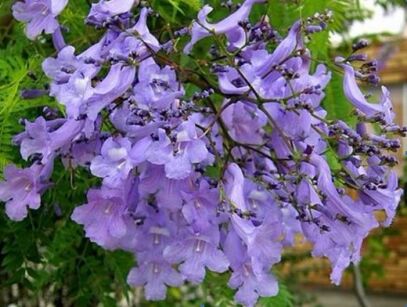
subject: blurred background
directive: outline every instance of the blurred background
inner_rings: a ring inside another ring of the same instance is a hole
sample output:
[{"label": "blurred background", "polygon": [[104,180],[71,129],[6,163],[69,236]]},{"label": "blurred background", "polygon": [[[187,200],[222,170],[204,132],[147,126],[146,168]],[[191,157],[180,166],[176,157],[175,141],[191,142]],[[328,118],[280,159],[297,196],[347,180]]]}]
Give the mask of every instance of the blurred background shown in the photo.
[{"label": "blurred background", "polygon": [[[126,283],[126,276],[134,261],[132,256],[124,252],[107,252],[84,238],[82,228],[69,219],[75,205],[83,203],[85,190],[93,179],[79,169],[68,173],[61,165],[57,165],[54,192],[45,194],[42,209],[30,213],[30,218],[20,223],[11,223],[0,209],[0,306],[233,306],[233,292],[225,287],[229,276],[209,274],[203,285],[198,287],[186,286],[180,289],[170,289],[166,302],[156,303],[142,301],[140,289],[130,289]],[[278,297],[260,300],[259,306],[282,307],[358,307],[407,307],[407,220],[406,195],[404,195],[397,217],[391,227],[378,230],[366,240],[363,251],[363,259],[359,266],[348,270],[340,287],[332,286],[329,281],[330,268],[327,261],[310,257],[310,247],[299,238],[297,246],[285,253],[282,263],[276,266],[275,273],[281,282]],[[360,38],[368,38],[371,44],[364,52],[379,60],[381,81],[391,90],[397,124],[407,126],[407,0],[269,0],[270,8],[269,15],[271,23],[282,35],[299,16],[305,18],[329,8],[334,14],[334,21],[325,32],[315,34],[309,46],[315,56],[322,60],[331,61],[335,54],[349,54],[352,44]],[[43,37],[33,43],[25,38],[22,25],[12,19],[10,7],[15,0],[0,0],[0,170],[8,163],[21,163],[17,149],[11,145],[11,136],[22,129],[18,124],[18,118],[32,118],[40,114],[45,105],[57,107],[55,101],[45,98],[27,101],[21,99],[19,94],[22,89],[43,87],[48,81],[41,70],[41,61],[54,52],[49,38]],[[204,1],[194,0],[146,1],[169,23],[179,28],[189,24],[203,4],[209,3],[215,7],[215,19],[228,13],[218,0]],[[62,24],[67,27],[66,38],[80,50],[84,49],[90,41],[95,42],[101,35],[82,23],[92,1],[70,0],[67,8],[61,17]],[[352,122],[349,105],[344,97],[341,76],[335,72],[327,91],[327,98],[324,105],[333,116]],[[398,153],[400,162],[397,169],[402,187],[407,188],[407,165],[406,161],[407,141],[403,139],[403,148]],[[378,89],[370,88],[366,92],[376,93]]]}]

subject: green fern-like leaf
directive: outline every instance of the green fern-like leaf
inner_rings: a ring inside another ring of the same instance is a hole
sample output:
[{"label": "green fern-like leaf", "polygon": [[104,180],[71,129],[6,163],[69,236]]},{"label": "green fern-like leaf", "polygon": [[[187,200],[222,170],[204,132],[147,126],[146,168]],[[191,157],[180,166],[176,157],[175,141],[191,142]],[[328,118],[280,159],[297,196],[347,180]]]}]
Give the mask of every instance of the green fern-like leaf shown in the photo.
[{"label": "green fern-like leaf", "polygon": [[[7,164],[16,159],[16,149],[11,143],[12,136],[19,132],[22,128],[18,122],[19,118],[29,117],[31,111],[47,105],[56,107],[56,103],[52,101],[49,97],[43,97],[32,100],[25,100],[21,99],[20,94],[21,90],[25,88],[34,88],[42,86],[39,80],[35,81],[28,78],[28,73],[34,73],[35,75],[42,76],[40,69],[41,65],[40,58],[35,56],[28,59],[25,58],[24,52],[20,45],[11,45],[0,51],[0,145],[0,171]],[[33,112],[34,117],[39,112]]]}]

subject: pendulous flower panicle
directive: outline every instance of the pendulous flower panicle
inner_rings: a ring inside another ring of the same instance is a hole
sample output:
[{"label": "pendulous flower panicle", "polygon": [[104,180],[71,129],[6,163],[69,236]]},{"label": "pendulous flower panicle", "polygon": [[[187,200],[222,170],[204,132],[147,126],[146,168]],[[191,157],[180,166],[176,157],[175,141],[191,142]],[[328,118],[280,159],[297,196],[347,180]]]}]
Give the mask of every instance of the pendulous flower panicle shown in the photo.
[{"label": "pendulous flower panicle", "polygon": [[[393,166],[398,163],[394,153],[401,147],[398,137],[406,134],[407,128],[395,125],[390,93],[384,86],[378,103],[373,103],[364,95],[357,81],[378,84],[377,63],[354,53],[346,58],[336,57],[335,64],[344,71],[343,92],[354,111],[357,124],[353,125],[332,117],[322,105],[331,77],[330,66],[320,63],[312,69],[313,56],[306,45],[313,33],[325,30],[333,13],[328,11],[294,22],[284,38],[273,28],[265,15],[252,25],[249,18],[252,8],[263,4],[264,0],[246,0],[226,18],[214,23],[207,21],[212,9],[208,4],[201,9],[191,27],[160,35],[148,28],[147,19],[161,19],[135,0],[102,0],[92,5],[86,22],[103,31],[102,37],[82,53],[75,53],[75,46],[65,44],[61,31],[55,35],[56,56],[45,59],[41,67],[50,81],[49,90],[25,91],[27,99],[39,93],[54,97],[65,113],[46,107],[43,115],[33,120],[21,120],[25,130],[14,137],[14,143],[20,147],[21,157],[32,165],[22,169],[10,164],[4,171],[5,180],[0,183],[0,200],[6,203],[6,213],[12,220],[19,221],[26,217],[29,209],[39,209],[42,195],[49,187],[54,160],[60,158],[66,170],[84,169],[100,179],[100,186],[89,187],[86,203],[76,207],[70,218],[83,226],[86,238],[108,250],[123,249],[134,254],[138,264],[129,272],[127,280],[130,285],[144,288],[145,297],[150,300],[165,300],[168,287],[180,287],[186,282],[201,284],[208,271],[229,274],[228,286],[236,291],[236,303],[254,307],[259,297],[277,295],[278,283],[271,270],[279,263],[285,247],[293,246],[297,235],[312,243],[312,256],[328,258],[332,266],[331,281],[339,285],[344,270],[351,264],[359,262],[362,242],[373,228],[391,225],[402,194]],[[15,18],[27,23],[26,32],[30,40],[42,33],[53,33],[60,28],[56,19],[68,1],[46,0],[18,1],[13,8]],[[203,55],[192,47],[205,38],[212,43]],[[377,210],[387,213],[384,222],[376,219]],[[367,43],[363,41],[353,46],[353,51],[363,49]],[[190,38],[180,53],[181,36]],[[225,7],[236,8],[229,0]],[[367,129],[373,123],[377,129]]]}]

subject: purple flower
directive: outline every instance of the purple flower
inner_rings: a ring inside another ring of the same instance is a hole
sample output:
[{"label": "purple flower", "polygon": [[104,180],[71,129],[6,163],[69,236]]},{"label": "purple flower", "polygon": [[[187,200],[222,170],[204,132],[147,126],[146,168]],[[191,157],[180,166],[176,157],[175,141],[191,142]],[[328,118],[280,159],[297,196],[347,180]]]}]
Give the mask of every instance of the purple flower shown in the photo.
[{"label": "purple flower", "polygon": [[395,115],[393,111],[392,101],[391,100],[390,93],[386,87],[383,86],[381,87],[382,93],[380,100],[380,103],[383,109],[384,119],[385,122],[389,125],[393,124],[394,122]]},{"label": "purple flower", "polygon": [[[390,99],[390,95],[388,91],[385,87],[382,87],[382,94],[380,103],[378,104],[369,103],[360,89],[356,81],[354,69],[351,65],[343,63],[344,64],[340,64],[345,70],[344,81],[344,91],[345,95],[350,102],[359,110],[368,117],[373,117],[377,115],[382,116],[384,121],[389,125],[393,123],[394,115],[392,111],[392,104]],[[340,63],[340,59],[336,59],[338,63]]]},{"label": "purple flower", "polygon": [[231,163],[228,167],[224,178],[225,184],[225,192],[228,199],[232,204],[232,206],[237,208],[245,212],[247,207],[244,197],[244,177],[242,171],[237,164]]},{"label": "purple flower", "polygon": [[286,60],[287,60],[290,55],[292,55],[296,48],[300,48],[302,44],[301,37],[300,38],[301,22],[296,22],[291,28],[286,38],[283,39],[270,56],[266,58],[266,59],[256,72],[260,76],[264,76],[272,70],[273,65],[277,65]]},{"label": "purple flower", "polygon": [[79,118],[80,115],[86,114],[90,120],[94,121],[102,109],[119,97],[124,94],[133,82],[135,75],[135,68],[130,66],[126,66],[120,63],[112,66],[106,77],[98,84],[94,88],[92,85],[92,79],[95,69],[81,70],[75,71],[70,77],[67,83],[53,87],[51,91],[56,97],[60,103],[66,106],[68,117],[73,118]]},{"label": "purple flower", "polygon": [[20,145],[20,152],[23,159],[27,160],[31,154],[41,154],[43,158],[48,157],[51,153],[48,143],[49,139],[48,126],[52,123],[47,123],[43,117],[39,117],[32,123],[26,120],[25,123],[25,131],[14,137],[14,142]]},{"label": "purple flower", "polygon": [[146,298],[152,300],[161,300],[165,298],[166,294],[166,286],[179,286],[184,282],[182,277],[163,256],[163,251],[173,240],[177,225],[171,220],[167,210],[155,210],[149,204],[145,203],[138,206],[138,210],[133,214],[134,218],[142,220],[142,225],[139,226],[140,230],[140,235],[143,239],[139,241],[136,248],[139,252],[137,254],[137,260],[138,266],[132,269],[129,274],[127,279],[130,284],[136,286],[144,286]]},{"label": "purple flower", "polygon": [[233,271],[228,284],[232,289],[238,289],[235,295],[235,300],[240,303],[246,306],[254,306],[259,296],[275,296],[278,292],[278,284],[275,278],[265,270],[254,272],[245,246],[238,235],[232,230],[228,234],[224,245],[225,253],[230,261],[230,266]]},{"label": "purple flower", "polygon": [[59,51],[56,58],[50,57],[44,60],[42,64],[42,68],[46,75],[54,81],[52,86],[57,86],[63,84],[68,83],[70,79],[78,69],[80,72],[88,77],[93,77],[100,69],[96,59],[95,58],[95,63],[87,62],[84,60],[88,60],[93,57],[98,58],[97,50],[98,48],[98,43],[81,54],[77,56],[75,54],[75,48],[72,46],[66,46]]},{"label": "purple flower", "polygon": [[132,150],[131,155],[133,159],[136,163],[141,163],[147,161],[153,164],[158,165],[164,165],[169,159],[172,154],[171,141],[167,135],[165,130],[160,127],[157,131],[148,136],[143,138],[134,144]]},{"label": "purple flower", "polygon": [[151,115],[149,111],[140,109],[140,113],[139,114],[133,110],[129,100],[127,100],[113,110],[110,115],[110,120],[114,127],[123,133],[125,133],[127,137],[135,138],[135,139],[139,140],[152,134],[156,133],[156,132],[162,124],[160,121],[155,121]]},{"label": "purple flower", "polygon": [[205,142],[199,138],[197,134],[195,124],[193,120],[189,120],[182,123],[174,133],[171,140],[163,129],[159,129],[157,135],[150,136],[143,139],[136,143],[132,150],[132,155],[135,161],[142,161],[146,160],[153,164],[165,166],[166,176],[171,179],[183,179],[192,173],[192,164],[203,162],[208,156],[208,151]]},{"label": "purple flower", "polygon": [[135,68],[131,66],[124,65],[119,63],[112,66],[108,74],[100,83],[95,86],[93,94],[86,102],[86,113],[91,120],[95,120],[101,110],[125,93],[129,88],[134,80],[135,76]]},{"label": "purple flower", "polygon": [[93,95],[94,89],[91,84],[92,79],[100,69],[101,66],[85,62],[83,54],[92,53],[90,50],[85,51],[82,55],[76,56],[74,55],[75,49],[71,46],[66,46],[59,51],[57,58],[47,58],[42,64],[43,70],[48,77],[52,79],[50,94],[55,97],[62,104],[66,106],[69,117],[77,118],[84,108],[83,104]]},{"label": "purple flower", "polygon": [[239,26],[239,22],[247,19],[254,4],[264,2],[264,0],[246,0],[237,11],[221,21],[215,24],[211,24],[207,22],[207,17],[213,8],[208,5],[205,5],[198,14],[198,20],[193,23],[191,34],[191,41],[184,47],[184,53],[190,53],[193,46],[202,39],[211,35],[211,32],[218,34],[216,35],[222,34],[226,35],[231,48],[239,48],[244,45],[246,38],[244,29]]},{"label": "purple flower", "polygon": [[123,60],[127,61],[129,59],[136,60],[141,62],[149,58],[150,55],[160,50],[161,46],[158,40],[150,32],[147,26],[147,17],[150,11],[146,8],[143,8],[140,13],[137,23],[131,28],[124,32],[121,32],[106,49],[105,52],[108,52],[110,58],[117,60]]},{"label": "purple flower", "polygon": [[138,254],[137,260],[139,265],[131,270],[127,278],[128,283],[133,286],[144,286],[146,300],[161,300],[165,299],[166,295],[167,286],[177,287],[183,285],[183,280],[182,275],[175,270],[170,263],[168,263],[160,254],[154,253],[142,252]]},{"label": "purple flower", "polygon": [[188,184],[189,179],[178,180],[166,178],[166,176],[164,167],[151,164],[146,164],[140,183],[140,192],[146,200],[148,202],[154,207],[159,205],[161,208],[165,208],[172,212],[178,212],[182,207],[183,201],[182,196],[182,192]]},{"label": "purple flower", "polygon": [[78,165],[85,167],[90,165],[92,160],[99,154],[102,146],[102,142],[99,134],[93,136],[89,139],[85,138],[85,139],[75,141],[72,145],[71,152],[72,157],[64,161],[64,165],[74,167]]},{"label": "purple flower", "polygon": [[93,24],[102,26],[104,22],[108,21],[111,17],[129,12],[135,3],[139,2],[136,0],[111,0],[109,1],[105,0],[101,0],[97,3],[93,3],[89,14],[87,18],[88,22]]},{"label": "purple flower", "polygon": [[39,117],[32,123],[26,120],[25,123],[25,131],[14,137],[15,142],[20,145],[20,151],[23,159],[27,160],[31,155],[40,154],[41,156],[42,163],[47,163],[54,153],[70,143],[75,138],[80,134],[84,126],[84,121],[68,120],[61,120],[45,121],[44,117]]},{"label": "purple flower", "polygon": [[299,219],[298,212],[289,204],[284,205],[286,206],[281,206],[280,211],[281,211],[283,228],[284,234],[284,238],[282,242],[284,246],[293,246],[295,242],[294,239],[295,241],[296,234],[300,234],[301,232],[301,225],[299,221]]},{"label": "purple flower", "polygon": [[191,190],[182,192],[182,196],[185,203],[182,208],[182,212],[184,217],[189,224],[193,225],[195,229],[203,230],[207,228],[217,224],[218,220],[219,220],[216,215],[217,213],[217,206],[219,197],[217,189],[210,187],[207,181],[201,180],[200,182],[192,187]]},{"label": "purple flower", "polygon": [[365,188],[361,190],[359,194],[362,201],[367,206],[367,210],[372,211],[383,209],[386,213],[386,219],[382,224],[387,227],[391,224],[395,216],[397,208],[400,202],[401,197],[403,193],[403,190],[398,188],[398,181],[396,173],[392,170],[386,177],[386,183],[383,187],[379,187],[375,189],[370,190]]},{"label": "purple flower", "polygon": [[[339,284],[344,269],[352,262],[356,263],[359,261],[362,242],[369,232],[378,225],[373,215],[368,214],[361,201],[354,201],[348,196],[339,194],[331,179],[330,171],[325,160],[321,156],[312,155],[310,161],[316,168],[319,173],[318,178],[318,187],[326,196],[323,203],[316,194],[315,187],[311,187],[309,183],[304,181],[304,187],[308,188],[301,191],[304,203],[315,204],[312,216],[317,223],[303,223],[303,231],[308,240],[314,243],[313,255],[318,256],[325,256],[329,258],[332,264],[333,268],[331,279],[334,283]],[[327,230],[321,232],[321,225],[325,225],[323,229]]]},{"label": "purple flower", "polygon": [[67,46],[58,52],[57,58],[50,57],[44,60],[42,64],[42,68],[46,75],[57,83],[64,83],[68,82],[73,73],[82,65],[75,55],[75,48],[71,46]]},{"label": "purple flower", "polygon": [[136,100],[139,107],[149,108],[155,110],[167,109],[174,105],[176,99],[184,95],[184,90],[177,80],[176,75],[174,70],[168,66],[161,68],[151,59],[143,61],[140,65],[138,72],[138,82],[134,88],[134,99]]},{"label": "purple flower", "polygon": [[225,109],[222,113],[222,117],[225,123],[229,129],[230,136],[235,140],[242,143],[250,144],[254,144],[258,145],[262,143],[263,138],[262,137],[263,132],[262,128],[266,125],[267,121],[266,116],[255,105],[251,103],[238,101],[238,102],[232,104]]},{"label": "purple flower", "polygon": [[180,263],[179,270],[186,279],[193,283],[198,283],[202,282],[205,276],[205,266],[212,271],[221,273],[227,270],[229,265],[229,262],[224,254],[218,247],[220,238],[219,231],[214,228],[207,229],[205,232],[195,232],[191,229],[182,229],[178,236],[178,240],[174,243],[168,246],[164,251],[164,257],[171,263]]},{"label": "purple flower", "polygon": [[[278,284],[270,270],[280,261],[284,246],[293,246],[295,235],[299,234],[312,244],[312,256],[329,258],[332,267],[331,281],[338,284],[346,267],[359,261],[363,240],[378,224],[374,211],[384,210],[387,216],[383,224],[387,227],[393,219],[402,194],[395,172],[390,169],[398,160],[390,154],[402,146],[395,135],[404,135],[407,129],[393,124],[394,115],[388,90],[383,87],[380,104],[369,103],[358,86],[356,78],[376,83],[377,64],[373,62],[361,63],[357,71],[340,57],[336,63],[345,69],[344,86],[345,95],[355,108],[358,119],[356,128],[332,117],[321,105],[331,74],[326,65],[312,66],[312,55],[303,37],[323,30],[332,14],[324,13],[308,20],[295,22],[283,40],[265,17],[252,25],[248,19],[253,5],[265,0],[247,0],[227,17],[214,24],[206,20],[212,8],[205,5],[192,25],[190,41],[183,50],[188,54],[197,42],[209,36],[226,36],[208,49],[210,60],[192,59],[203,67],[194,74],[187,66],[186,58],[176,55],[177,41],[170,35],[162,35],[163,45],[150,31],[146,22],[151,10],[143,6],[134,16],[131,8],[139,2],[134,0],[102,0],[92,5],[87,21],[105,32],[99,41],[77,56],[73,46],[66,46],[54,13],[62,9],[66,1],[33,0],[17,3],[14,8],[31,32],[52,31],[57,57],[44,60],[42,68],[51,81],[50,90],[27,90],[27,97],[48,93],[66,108],[59,119],[60,111],[48,108],[34,122],[24,121],[25,131],[14,137],[23,158],[35,164],[23,170],[10,165],[5,171],[6,180],[0,183],[0,200],[6,202],[6,212],[12,219],[21,220],[27,215],[27,208],[39,208],[41,193],[48,187],[54,159],[59,156],[67,169],[81,166],[103,180],[101,187],[88,190],[86,203],[74,209],[72,219],[83,226],[87,237],[107,250],[122,249],[133,253],[137,263],[128,276],[128,284],[144,287],[146,299],[160,300],[165,298],[168,286],[181,286],[185,280],[197,285],[205,279],[206,269],[220,273],[230,270],[229,288],[236,289],[235,302],[254,307],[259,297],[277,295]],[[366,123],[374,123],[381,131],[379,136],[367,131]],[[188,28],[173,33],[177,37],[188,33]],[[351,198],[347,186],[356,191]]]},{"label": "purple flower", "polygon": [[[159,42],[155,36],[151,34],[147,26],[147,17],[149,13],[149,12],[148,8],[144,8],[142,9],[141,9],[139,18],[135,26],[128,31],[131,33],[135,33],[137,36],[143,43],[147,47],[155,52],[157,52],[161,47]],[[151,52],[146,52],[149,53]]]},{"label": "purple flower", "polygon": [[60,14],[67,4],[69,0],[25,0],[22,2],[20,1],[15,3],[12,8],[13,10],[13,16],[18,20],[27,24],[25,31],[26,34],[29,39],[33,40],[44,31],[45,33],[50,34],[54,33],[59,27],[56,17]]},{"label": "purple flower", "polygon": [[106,185],[113,186],[117,186],[123,183],[126,178],[133,167],[133,163],[129,155],[131,148],[131,142],[126,138],[109,138],[104,143],[101,149],[101,155],[94,158],[91,163],[90,168],[93,175],[103,178]]},{"label": "purple flower", "polygon": [[235,231],[246,245],[248,258],[250,259],[252,269],[256,274],[264,271],[270,269],[272,265],[280,261],[280,258],[282,247],[280,240],[282,233],[281,223],[279,223],[280,217],[276,214],[271,214],[269,211],[262,224],[258,226],[254,226],[252,222],[241,218],[236,215],[232,216],[232,224]]},{"label": "purple flower", "polygon": [[[331,281],[338,285],[342,277],[343,271],[352,263],[358,263],[360,259],[360,252],[363,240],[367,235],[370,230],[378,225],[374,220],[374,217],[366,215],[365,225],[359,225],[352,223],[347,223],[335,217],[329,217],[329,208],[324,212],[313,211],[314,218],[324,225],[327,230],[321,231],[320,226],[313,223],[303,223],[302,226],[304,235],[308,240],[314,244],[312,254],[315,257],[326,256],[330,261],[332,266]],[[364,210],[361,202],[353,202],[354,210]]]},{"label": "purple flower", "polygon": [[234,270],[230,279],[227,285],[233,289],[239,288],[234,297],[237,302],[242,304],[245,306],[255,306],[256,303],[259,296],[268,297],[277,295],[278,291],[278,282],[276,278],[266,271],[261,274],[254,275],[249,263]]},{"label": "purple flower", "polygon": [[168,178],[177,179],[183,179],[192,172],[192,164],[203,162],[208,156],[208,151],[205,143],[197,134],[197,133],[194,121],[190,120],[181,124],[176,136],[176,142],[173,151],[165,165],[166,174]]},{"label": "purple flower", "polygon": [[59,103],[60,103],[66,107],[68,117],[75,118],[75,119],[85,112],[86,102],[94,95],[95,90],[92,86],[91,77],[87,76],[83,73],[81,71],[77,71],[72,75],[67,83],[62,86],[58,86],[57,92],[55,92],[55,87],[52,88],[52,91],[55,95]]},{"label": "purple flower", "polygon": [[283,132],[294,139],[303,139],[310,135],[311,126],[312,122],[312,116],[308,111],[304,110],[286,110],[278,103],[267,103],[264,107],[274,120],[274,121]]},{"label": "purple flower", "polygon": [[327,163],[324,158],[318,155],[313,154],[310,159],[310,161],[316,168],[318,172],[318,187],[322,192],[326,194],[327,198],[327,203],[330,207],[330,211],[332,212],[332,215],[340,214],[350,220],[350,221],[359,225],[366,225],[366,218],[362,211],[355,210],[347,203],[347,199],[343,198],[338,192],[332,180],[331,172]]},{"label": "purple flower", "polygon": [[[224,70],[219,72],[218,74],[219,86],[223,94],[242,94],[250,92],[250,88],[246,81],[242,79],[238,72],[236,70],[229,67],[225,67]],[[255,79],[255,75],[249,70],[245,72],[245,68],[250,66],[244,65],[241,69],[247,80],[251,82]]]},{"label": "purple flower", "polygon": [[7,166],[4,170],[5,181],[0,182],[0,200],[6,203],[6,213],[10,219],[17,221],[21,221],[27,216],[28,212],[27,208],[34,209],[39,209],[41,202],[41,194],[47,186],[46,181],[50,174],[49,166],[45,167],[39,164],[33,164],[30,168],[20,169],[13,165]]},{"label": "purple flower", "polygon": [[71,217],[75,222],[84,226],[86,235],[90,240],[107,249],[111,250],[119,248],[123,248],[128,250],[132,250],[136,244],[138,237],[134,235],[136,226],[131,216],[128,215],[128,210],[131,205],[128,198],[129,191],[125,185],[118,188],[112,189],[104,186],[100,189],[89,189],[87,196],[87,203],[83,205],[76,207]]}]

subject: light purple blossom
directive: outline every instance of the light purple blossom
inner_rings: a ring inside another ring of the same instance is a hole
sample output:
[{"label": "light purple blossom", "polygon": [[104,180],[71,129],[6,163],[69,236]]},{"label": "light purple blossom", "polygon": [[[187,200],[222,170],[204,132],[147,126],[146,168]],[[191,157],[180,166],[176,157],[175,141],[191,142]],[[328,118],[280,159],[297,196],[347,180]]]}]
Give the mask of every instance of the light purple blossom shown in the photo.
[{"label": "light purple blossom", "polygon": [[42,68],[46,75],[57,83],[64,83],[68,82],[70,78],[75,71],[82,66],[80,62],[75,55],[75,48],[72,46],[67,46],[58,53],[57,58],[50,57],[44,60],[42,64]]},{"label": "light purple blossom", "polygon": [[175,104],[176,99],[182,97],[184,93],[184,90],[177,80],[176,75],[174,70],[168,66],[160,68],[153,60],[149,59],[143,61],[140,65],[138,72],[138,82],[134,88],[134,98],[139,106],[139,107],[150,108],[154,110],[168,109]]},{"label": "light purple blossom", "polygon": [[119,63],[112,66],[108,74],[100,83],[95,86],[93,94],[86,102],[86,113],[91,120],[96,120],[99,112],[113,101],[118,98],[122,95],[128,90],[132,83],[134,79],[135,75],[135,68],[127,65],[123,65]]},{"label": "light purple blossom", "polygon": [[198,283],[202,282],[205,276],[205,269],[206,267],[212,271],[221,273],[227,271],[229,264],[229,262],[224,254],[218,247],[220,238],[219,230],[212,228],[207,230],[204,232],[198,232],[188,229],[182,229],[176,242],[168,246],[164,251],[164,257],[171,263],[181,263],[179,267],[180,272],[192,283]]},{"label": "light purple blossom", "polygon": [[95,89],[92,87],[91,78],[83,73],[78,71],[72,75],[67,83],[62,86],[59,86],[56,95],[58,102],[65,106],[68,116],[75,119],[79,117],[79,115],[85,113],[86,102],[94,95]]},{"label": "light purple blossom", "polygon": [[111,33],[115,36],[111,43],[108,44],[103,52],[108,54],[111,59],[126,61],[129,57],[132,61],[136,60],[141,62],[149,58],[152,53],[158,52],[161,48],[159,41],[150,32],[147,26],[147,17],[150,11],[146,8],[143,8],[140,13],[139,19],[135,25],[124,32],[117,34],[114,32]]},{"label": "light purple blossom", "polygon": [[76,222],[84,226],[86,235],[90,240],[107,249],[112,250],[120,248],[131,250],[135,247],[138,237],[133,235],[136,227],[132,218],[128,213],[129,207],[131,207],[131,203],[128,197],[129,190],[124,185],[118,188],[109,188],[104,186],[100,189],[89,189],[87,196],[87,203],[83,205],[76,207],[71,217]]},{"label": "light purple blossom", "polygon": [[276,279],[271,274],[266,271],[254,272],[245,246],[238,235],[233,231],[229,231],[225,243],[224,250],[225,248],[225,253],[230,261],[230,265],[233,271],[228,284],[232,289],[238,289],[235,295],[236,301],[246,306],[254,306],[259,296],[275,296],[278,292],[278,284]]},{"label": "light purple blossom", "polygon": [[248,257],[250,260],[253,271],[257,274],[266,270],[270,269],[272,265],[280,261],[282,245],[279,241],[280,237],[282,234],[281,224],[277,221],[281,218],[276,214],[273,215],[269,214],[261,225],[256,226],[250,221],[245,220],[237,216],[232,216],[232,224],[235,231],[246,245]]},{"label": "light purple blossom", "polygon": [[183,280],[182,275],[175,270],[170,263],[169,263],[159,255],[142,252],[138,254],[138,260],[139,266],[132,269],[127,278],[128,283],[133,286],[144,286],[146,299],[155,301],[156,300],[161,300],[165,299],[166,295],[167,286],[178,287],[183,284]]},{"label": "light purple blossom", "polygon": [[165,298],[166,294],[166,286],[180,286],[183,282],[183,278],[181,274],[175,270],[172,266],[163,256],[163,251],[172,241],[176,231],[177,226],[174,222],[170,220],[170,215],[163,211],[154,210],[150,205],[144,203],[144,207],[139,205],[138,210],[134,214],[135,218],[143,219],[143,223],[139,226],[140,230],[140,234],[143,238],[138,243],[136,248],[139,252],[137,258],[138,262],[138,266],[132,269],[129,274],[127,279],[130,285],[137,286],[144,286],[146,297],[150,300],[161,300]]},{"label": "light purple blossom", "polygon": [[225,123],[229,129],[231,137],[235,140],[242,143],[260,145],[263,140],[262,136],[263,132],[262,128],[266,125],[267,119],[263,112],[259,110],[256,106],[251,103],[239,101],[228,106],[222,113],[222,117]]},{"label": "light purple blossom", "polygon": [[256,73],[261,76],[266,76],[270,72],[272,65],[277,65],[288,59],[289,56],[292,55],[296,48],[301,47],[302,43],[300,34],[301,26],[301,22],[295,22],[291,28],[286,38],[284,38],[280,44],[276,48],[270,56],[269,55],[259,68]]},{"label": "light purple blossom", "polygon": [[60,120],[46,121],[43,117],[39,117],[32,123],[26,120],[25,123],[25,131],[14,137],[15,142],[20,145],[20,151],[23,159],[27,160],[31,155],[40,154],[41,156],[42,163],[47,163],[54,153],[54,152],[60,150],[67,143],[79,136],[84,126],[84,122],[71,119],[65,120]]},{"label": "light purple blossom", "polygon": [[228,167],[225,178],[225,191],[229,201],[233,204],[231,205],[243,211],[244,211],[248,208],[244,199],[244,177],[242,171],[237,164],[231,163]]},{"label": "light purple blossom", "polygon": [[[159,42],[155,36],[151,34],[149,29],[147,25],[147,17],[150,11],[146,8],[142,8],[140,12],[140,15],[138,20],[134,27],[129,30],[130,33],[134,33],[138,38],[138,39],[142,41],[146,48],[156,52],[161,48],[161,46]],[[149,51],[145,53],[150,53]],[[143,53],[138,52],[141,54]]]},{"label": "light purple blossom", "polygon": [[137,2],[139,1],[135,0],[101,0],[97,3],[93,3],[89,14],[86,20],[92,24],[101,25],[109,19],[114,16],[120,15],[121,14],[128,13]]},{"label": "light purple blossom", "polygon": [[49,168],[39,164],[33,164],[31,167],[23,169],[18,168],[14,165],[7,166],[4,170],[5,181],[0,183],[0,200],[6,203],[6,213],[9,218],[15,221],[20,221],[26,217],[28,213],[28,208],[33,209],[38,209],[41,204],[41,194],[47,187],[47,180],[50,172]]},{"label": "light purple blossom", "polygon": [[216,209],[217,200],[219,197],[217,189],[211,188],[206,180],[201,180],[198,184],[193,186],[190,190],[182,192],[182,197],[185,202],[182,209],[182,213],[187,222],[191,225],[196,229],[204,230],[214,225],[218,224],[219,220],[217,216],[217,207]]},{"label": "light purple blossom", "polygon": [[157,165],[165,165],[166,176],[171,179],[183,179],[192,173],[192,164],[203,162],[208,156],[208,151],[205,142],[201,140],[197,134],[195,124],[192,119],[181,124],[179,128],[175,131],[172,141],[163,129],[159,129],[157,134],[154,138],[149,136],[136,143],[132,150],[132,156],[141,162],[145,160]]},{"label": "light purple blossom", "polygon": [[25,0],[16,2],[13,6],[13,16],[18,20],[26,23],[25,33],[29,39],[34,39],[43,32],[47,34],[52,34],[59,28],[59,24],[56,18],[62,11],[68,3],[68,0]]},{"label": "light purple blossom", "polygon": [[140,191],[146,201],[150,201],[152,205],[156,206],[158,203],[163,208],[167,209],[171,212],[176,212],[182,208],[183,201],[182,192],[188,184],[189,179],[177,180],[167,178],[164,167],[152,164],[145,167],[140,183]]},{"label": "light purple blossom", "polygon": [[[344,78],[344,92],[346,97],[354,106],[368,117],[372,117],[376,115],[382,116],[384,121],[388,124],[393,124],[394,115],[392,109],[392,104],[390,100],[390,95],[388,90],[382,85],[382,94],[380,102],[377,104],[368,102],[364,95],[357,84],[353,67],[348,64],[344,63],[340,64],[344,69],[345,73]],[[338,63],[342,63],[340,58],[336,59]]]},{"label": "light purple blossom", "polygon": [[247,19],[254,4],[264,2],[264,0],[246,0],[237,11],[232,14],[223,20],[215,24],[207,23],[207,17],[213,8],[208,5],[205,5],[198,14],[198,19],[193,24],[191,32],[191,41],[185,46],[184,51],[185,53],[189,53],[194,45],[200,40],[211,35],[211,31],[217,34],[225,34],[227,37],[231,48],[239,48],[243,46],[245,42],[245,31],[239,26],[239,22]]},{"label": "light purple blossom", "polygon": [[129,154],[131,150],[131,143],[128,139],[122,138],[109,138],[103,143],[101,150],[101,154],[92,160],[90,167],[92,174],[98,177],[104,178],[104,183],[110,186],[117,186],[123,183],[126,178],[133,167],[134,166]]}]

